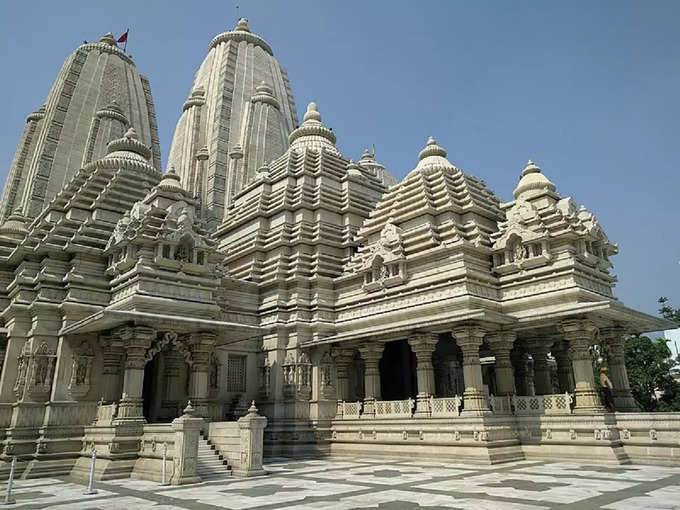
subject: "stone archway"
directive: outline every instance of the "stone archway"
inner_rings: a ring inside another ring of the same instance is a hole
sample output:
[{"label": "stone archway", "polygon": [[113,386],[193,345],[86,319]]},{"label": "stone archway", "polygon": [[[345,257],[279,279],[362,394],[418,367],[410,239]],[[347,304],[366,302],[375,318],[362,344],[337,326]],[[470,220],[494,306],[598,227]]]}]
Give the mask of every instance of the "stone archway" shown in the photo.
[{"label": "stone archway", "polygon": [[192,359],[189,351],[176,333],[169,332],[164,334],[152,344],[145,357],[147,361],[145,366],[142,392],[144,416],[149,423],[158,423],[169,422],[181,415],[182,410],[188,399]]}]

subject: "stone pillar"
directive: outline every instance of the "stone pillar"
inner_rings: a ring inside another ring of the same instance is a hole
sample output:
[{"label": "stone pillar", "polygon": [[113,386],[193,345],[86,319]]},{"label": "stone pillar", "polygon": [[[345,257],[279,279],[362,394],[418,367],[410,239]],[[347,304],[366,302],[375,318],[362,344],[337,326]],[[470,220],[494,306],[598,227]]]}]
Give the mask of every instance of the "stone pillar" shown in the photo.
[{"label": "stone pillar", "polygon": [[432,360],[432,355],[438,340],[438,335],[431,333],[417,333],[412,335],[408,339],[408,343],[412,350],[416,354],[417,365],[416,369],[417,375],[417,393],[416,414],[421,415],[429,415],[429,398],[434,395],[435,389],[434,370]]},{"label": "stone pillar", "polygon": [[486,332],[482,328],[475,326],[465,326],[454,329],[452,332],[455,341],[460,348],[463,354],[463,368],[465,388],[463,396],[463,409],[462,413],[468,415],[479,415],[491,412],[489,406],[488,400],[483,391],[483,381],[479,353],[479,348]]},{"label": "stone pillar", "polygon": [[340,401],[347,401],[350,397],[350,388],[349,373],[351,364],[354,358],[354,351],[351,349],[332,348],[331,355],[334,361],[336,369],[337,387],[337,399]]},{"label": "stone pillar", "polygon": [[548,354],[550,351],[551,344],[542,339],[529,341],[527,345],[533,359],[533,371],[534,393],[537,395],[542,395],[553,394],[553,390],[549,364],[548,361]]},{"label": "stone pillar", "polygon": [[121,397],[121,376],[123,360],[125,356],[125,351],[122,339],[116,335],[99,335],[99,341],[102,351],[103,361],[102,382],[101,386],[103,389],[100,396],[103,400],[109,402],[118,401]]},{"label": "stone pillar", "polygon": [[583,414],[600,413],[604,412],[604,408],[601,403],[599,394],[594,380],[591,355],[588,348],[595,343],[595,337],[598,331],[596,326],[591,321],[578,319],[563,321],[560,326],[569,345],[569,355],[572,361],[575,384],[575,403],[574,412]]},{"label": "stone pillar", "polygon": [[189,393],[189,397],[193,404],[197,416],[205,418],[209,416],[209,384],[210,356],[215,347],[216,337],[215,332],[199,332],[197,333],[191,333],[189,339],[189,346],[192,357],[191,373]]},{"label": "stone pillar", "polygon": [[487,342],[494,353],[495,359],[496,389],[497,395],[504,396],[515,394],[515,384],[512,363],[511,364],[510,354],[516,339],[516,333],[511,331],[498,331],[487,336]]},{"label": "stone pillar", "polygon": [[142,397],[144,373],[144,368],[147,362],[146,355],[149,348],[156,335],[155,329],[144,326],[131,326],[120,329],[120,336],[124,343],[126,354],[122,397],[120,401],[117,421],[145,421],[143,410],[143,401]]},{"label": "stone pillar", "polygon": [[267,424],[267,418],[259,415],[253,400],[247,414],[239,419],[238,423],[240,438],[240,465],[233,470],[233,474],[237,476],[247,477],[267,474],[263,468],[263,431]]},{"label": "stone pillar", "polygon": [[639,412],[640,410],[631,392],[624,356],[624,343],[628,335],[626,330],[621,327],[613,327],[600,330],[600,339],[607,353],[609,373],[609,376],[613,386],[613,391],[614,403],[617,411],[630,412]]},{"label": "stone pillar", "polygon": [[196,472],[198,455],[198,446],[200,430],[205,424],[203,419],[195,416],[195,411],[190,402],[189,402],[182,415],[172,421],[172,428],[175,434],[175,439],[173,460],[174,468],[170,481],[173,485],[177,485],[200,482],[201,480]]},{"label": "stone pillar", "polygon": [[370,417],[375,416],[374,402],[381,399],[381,388],[379,366],[379,362],[382,356],[385,344],[369,340],[370,343],[365,344],[358,348],[360,354],[364,362],[364,374],[365,386],[364,407],[363,416]]},{"label": "stone pillar", "polygon": [[534,395],[533,376],[533,367],[530,363],[527,353],[520,347],[517,345],[511,353],[511,359],[514,370],[515,386],[517,395],[526,396],[530,396]]},{"label": "stone pillar", "polygon": [[568,347],[568,343],[564,341],[559,341],[554,344],[551,352],[555,358],[557,367],[557,372],[559,383],[559,393],[574,392],[574,382],[571,361],[569,357]]}]

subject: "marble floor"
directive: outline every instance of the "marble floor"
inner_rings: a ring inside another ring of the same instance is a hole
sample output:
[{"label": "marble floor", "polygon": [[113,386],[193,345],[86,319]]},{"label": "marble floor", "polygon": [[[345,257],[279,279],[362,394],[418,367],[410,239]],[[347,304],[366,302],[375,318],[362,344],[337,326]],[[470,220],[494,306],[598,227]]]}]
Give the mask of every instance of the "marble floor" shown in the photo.
[{"label": "marble floor", "polygon": [[[276,458],[267,463],[268,476],[248,479],[233,478],[181,487],[161,487],[156,483],[130,479],[96,483],[97,495],[85,495],[83,486],[66,479],[17,480],[13,493],[16,500],[15,509],[106,510],[254,509],[259,510],[281,509],[294,510],[349,509],[408,510],[412,509],[509,510],[569,509],[654,510],[680,509],[680,468],[641,466],[608,466],[561,462],[524,461],[494,466],[477,466],[468,464],[424,461],[387,460],[371,458],[320,460],[295,460]],[[5,495],[3,490],[0,494],[0,507]]]}]

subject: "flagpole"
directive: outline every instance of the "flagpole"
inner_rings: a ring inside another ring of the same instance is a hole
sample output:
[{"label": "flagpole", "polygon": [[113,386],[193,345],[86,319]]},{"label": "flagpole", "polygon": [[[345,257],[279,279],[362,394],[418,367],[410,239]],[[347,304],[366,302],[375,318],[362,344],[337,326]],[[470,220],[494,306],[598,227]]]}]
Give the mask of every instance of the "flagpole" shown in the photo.
[{"label": "flagpole", "polygon": [[[126,51],[128,39],[127,35],[126,38],[124,45],[124,51],[126,54]],[[129,28],[127,28],[126,32],[126,36],[127,34],[129,37]]]}]

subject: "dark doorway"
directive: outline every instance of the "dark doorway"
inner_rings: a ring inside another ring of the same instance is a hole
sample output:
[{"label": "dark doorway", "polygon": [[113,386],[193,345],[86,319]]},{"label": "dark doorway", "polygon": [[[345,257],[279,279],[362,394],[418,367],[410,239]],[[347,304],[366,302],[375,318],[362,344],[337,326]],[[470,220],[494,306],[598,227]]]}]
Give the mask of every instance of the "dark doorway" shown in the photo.
[{"label": "dark doorway", "polygon": [[406,340],[399,340],[386,343],[382,358],[379,365],[380,371],[382,400],[402,400],[415,397],[417,393],[416,362],[416,358]]}]

